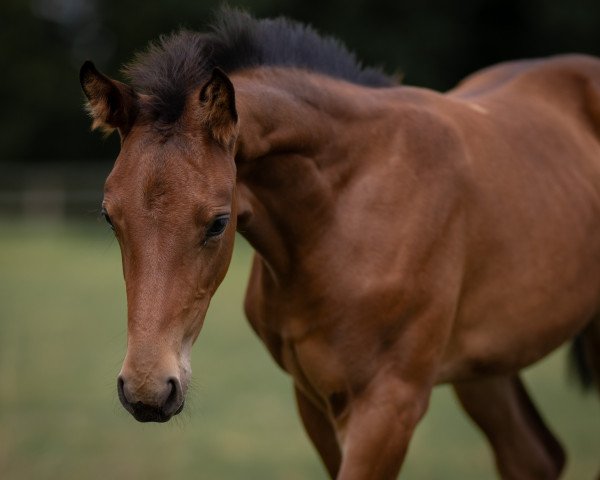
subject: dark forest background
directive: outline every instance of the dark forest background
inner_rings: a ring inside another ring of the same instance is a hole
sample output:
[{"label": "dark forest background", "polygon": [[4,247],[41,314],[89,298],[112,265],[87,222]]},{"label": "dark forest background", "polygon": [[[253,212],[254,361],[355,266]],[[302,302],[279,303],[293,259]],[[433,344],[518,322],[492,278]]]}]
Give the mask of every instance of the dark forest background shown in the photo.
[{"label": "dark forest background", "polygon": [[[88,119],[82,109],[83,99],[78,82],[78,68],[85,59],[93,59],[99,67],[112,76],[120,78],[119,67],[151,40],[180,26],[201,30],[211,20],[211,11],[222,2],[215,0],[130,1],[126,0],[2,0],[0,7],[0,56],[3,70],[0,75],[0,161],[18,161],[39,162],[55,160],[96,159],[114,158],[118,148],[117,138],[102,140],[98,134],[90,135]],[[410,1],[388,0],[230,0],[229,5],[246,8],[256,16],[286,16],[311,24],[321,32],[338,37],[352,49],[365,64],[380,65],[389,73],[403,72],[405,83],[444,90],[451,87],[464,76],[479,68],[504,60],[576,51],[600,55],[600,0],[514,0],[494,1],[472,0],[452,1],[432,0]]]}]

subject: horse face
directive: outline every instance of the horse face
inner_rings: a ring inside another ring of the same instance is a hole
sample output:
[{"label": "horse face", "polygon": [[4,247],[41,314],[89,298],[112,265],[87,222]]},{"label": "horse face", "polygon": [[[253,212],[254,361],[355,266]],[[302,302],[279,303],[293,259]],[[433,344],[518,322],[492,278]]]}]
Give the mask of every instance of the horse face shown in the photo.
[{"label": "horse face", "polygon": [[121,248],[128,306],[128,343],[127,354],[118,380],[119,396],[124,406],[139,420],[166,420],[181,408],[190,377],[190,349],[200,330],[211,298],[226,273],[232,253],[235,229],[235,207],[234,203],[235,171],[232,160],[201,145],[193,147],[185,143],[201,143],[196,140],[173,138],[162,144],[156,144],[147,133],[137,133],[135,126],[125,143],[114,168],[106,183],[103,209],[114,229]]},{"label": "horse face", "polygon": [[[165,421],[181,411],[190,378],[190,350],[201,329],[210,300],[225,274],[232,255],[236,223],[235,174],[232,147],[235,140],[236,122],[233,88],[224,74],[217,72],[192,99],[178,125],[160,126],[144,115],[144,103],[151,100],[137,95],[122,84],[106,78],[93,69],[82,75],[82,82],[95,123],[104,128],[118,128],[122,138],[121,151],[105,184],[103,214],[114,231],[120,245],[128,304],[128,329],[127,352],[118,380],[118,394],[123,405],[138,421]],[[95,93],[100,87],[112,90]]]}]

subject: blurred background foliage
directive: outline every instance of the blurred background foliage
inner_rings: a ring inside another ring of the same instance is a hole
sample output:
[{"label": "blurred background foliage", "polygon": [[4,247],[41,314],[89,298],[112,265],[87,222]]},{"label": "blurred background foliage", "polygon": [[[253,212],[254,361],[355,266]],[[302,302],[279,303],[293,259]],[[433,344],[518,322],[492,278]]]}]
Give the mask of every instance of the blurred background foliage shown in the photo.
[{"label": "blurred background foliage", "polygon": [[[0,111],[0,160],[24,160],[37,162],[55,159],[114,158],[118,147],[116,137],[102,143],[88,132],[89,126],[82,111],[82,97],[78,84],[78,68],[85,59],[92,59],[108,74],[118,77],[120,66],[146,45],[148,41],[181,26],[201,30],[211,18],[211,11],[222,2],[215,0],[147,0],[143,2],[127,0],[3,0],[0,6],[0,55],[4,68],[0,80],[2,100]],[[600,2],[593,0],[509,0],[500,1],[468,0],[453,2],[441,0],[230,0],[228,4],[245,8],[257,16],[285,15],[313,25],[320,31],[341,38],[366,64],[381,65],[388,73],[403,72],[406,83],[447,90],[466,75],[477,69],[499,61],[574,51],[600,55]]]}]

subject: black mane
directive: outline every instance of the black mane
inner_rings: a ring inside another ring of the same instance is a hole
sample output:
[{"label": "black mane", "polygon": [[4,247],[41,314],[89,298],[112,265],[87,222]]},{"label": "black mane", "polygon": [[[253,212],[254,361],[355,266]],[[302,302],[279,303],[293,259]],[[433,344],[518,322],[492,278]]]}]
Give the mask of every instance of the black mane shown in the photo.
[{"label": "black mane", "polygon": [[159,38],[158,42],[151,43],[147,51],[138,55],[124,70],[138,91],[151,96],[154,113],[163,121],[173,122],[182,114],[186,98],[190,91],[208,79],[214,67],[219,67],[228,73],[245,68],[260,66],[290,66],[308,69],[366,86],[381,87],[393,85],[395,81],[377,69],[363,67],[353,54],[337,39],[321,36],[311,27],[281,17],[273,19],[256,19],[242,11],[227,8],[220,10],[209,32],[203,33],[184,30]]}]

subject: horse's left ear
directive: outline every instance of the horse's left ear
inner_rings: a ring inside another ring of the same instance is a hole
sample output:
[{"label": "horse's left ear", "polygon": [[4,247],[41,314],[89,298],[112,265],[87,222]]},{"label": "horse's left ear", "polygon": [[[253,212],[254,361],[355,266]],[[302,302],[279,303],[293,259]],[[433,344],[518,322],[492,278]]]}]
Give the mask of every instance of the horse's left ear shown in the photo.
[{"label": "horse's left ear", "polygon": [[238,117],[235,102],[235,93],[233,85],[231,81],[225,73],[219,68],[215,68],[210,79],[202,87],[200,93],[200,101],[202,109],[202,120],[205,125],[214,139],[226,148],[230,148],[235,140],[237,135],[237,123]]},{"label": "horse's left ear", "polygon": [[81,86],[88,100],[88,109],[93,120],[92,129],[99,128],[108,134],[117,128],[122,136],[129,131],[134,121],[137,110],[136,95],[131,87],[123,83],[109,78],[98,71],[92,62],[86,61],[80,69],[80,80]]}]

